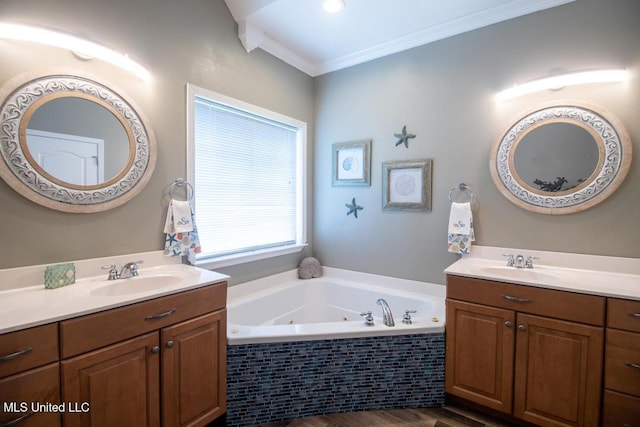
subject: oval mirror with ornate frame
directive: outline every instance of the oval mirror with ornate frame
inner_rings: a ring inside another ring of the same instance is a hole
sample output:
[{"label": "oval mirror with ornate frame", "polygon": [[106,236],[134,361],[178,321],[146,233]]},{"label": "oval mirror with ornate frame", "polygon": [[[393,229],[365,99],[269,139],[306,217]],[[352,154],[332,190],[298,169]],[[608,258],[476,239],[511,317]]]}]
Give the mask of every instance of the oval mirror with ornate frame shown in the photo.
[{"label": "oval mirror with ornate frame", "polygon": [[122,92],[114,90],[112,85],[103,83],[81,72],[66,70],[49,70],[43,73],[29,73],[20,75],[6,83],[0,93],[0,176],[16,191],[30,200],[43,206],[64,212],[87,213],[103,211],[122,205],[138,194],[150,179],[156,160],[156,144],[153,132],[144,116]]},{"label": "oval mirror with ornate frame", "polygon": [[599,107],[581,102],[556,102],[535,107],[520,115],[494,142],[490,156],[490,169],[493,180],[500,192],[513,203],[527,210],[547,214],[567,214],[581,211],[600,203],[615,191],[621,184],[628,172],[632,157],[632,146],[629,134],[619,119]]}]

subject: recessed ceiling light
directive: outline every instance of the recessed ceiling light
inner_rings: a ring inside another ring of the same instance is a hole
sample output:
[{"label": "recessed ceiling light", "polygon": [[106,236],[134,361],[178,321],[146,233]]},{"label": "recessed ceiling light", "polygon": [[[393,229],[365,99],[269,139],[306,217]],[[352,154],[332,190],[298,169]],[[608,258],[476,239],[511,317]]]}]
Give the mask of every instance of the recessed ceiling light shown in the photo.
[{"label": "recessed ceiling light", "polygon": [[326,12],[331,13],[336,13],[342,10],[345,6],[345,1],[343,0],[325,0],[323,3],[323,8]]}]

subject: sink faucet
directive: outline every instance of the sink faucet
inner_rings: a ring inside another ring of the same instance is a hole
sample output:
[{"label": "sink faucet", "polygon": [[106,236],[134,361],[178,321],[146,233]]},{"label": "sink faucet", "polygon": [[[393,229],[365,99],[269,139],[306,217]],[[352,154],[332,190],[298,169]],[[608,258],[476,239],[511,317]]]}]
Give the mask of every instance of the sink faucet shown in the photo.
[{"label": "sink faucet", "polygon": [[506,266],[510,267],[530,269],[534,267],[533,262],[534,259],[539,259],[538,257],[528,256],[526,260],[523,255],[519,255],[515,256],[511,254],[507,254],[502,256],[508,257]]},{"label": "sink faucet", "polygon": [[138,265],[143,263],[142,259],[141,261],[130,262],[126,263],[122,268],[120,272],[119,277],[121,279],[127,278],[134,277],[138,276]]},{"label": "sink faucet", "polygon": [[395,326],[395,324],[391,310],[388,304],[384,299],[381,298],[377,300],[377,304],[381,306],[382,307],[383,315],[383,321],[384,325],[391,327]]},{"label": "sink faucet", "polygon": [[116,264],[112,264],[108,265],[102,267],[103,270],[108,270],[108,281],[127,278],[134,277],[138,276],[138,265],[143,263],[142,259],[140,261],[126,263],[122,268],[119,273],[117,269]]}]

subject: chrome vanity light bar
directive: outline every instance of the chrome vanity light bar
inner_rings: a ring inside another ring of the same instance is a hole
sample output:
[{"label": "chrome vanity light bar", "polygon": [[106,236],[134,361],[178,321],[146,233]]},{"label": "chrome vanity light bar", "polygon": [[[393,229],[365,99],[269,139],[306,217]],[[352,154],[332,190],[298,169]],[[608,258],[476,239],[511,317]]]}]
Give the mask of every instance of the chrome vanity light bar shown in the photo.
[{"label": "chrome vanity light bar", "polygon": [[69,50],[84,58],[95,58],[109,63],[132,73],[146,81],[150,80],[151,76],[150,72],[144,67],[124,54],[119,53],[107,47],[66,33],[38,27],[7,23],[0,23],[0,38],[32,42],[57,47]]},{"label": "chrome vanity light bar", "polygon": [[500,92],[495,96],[499,100],[504,100],[513,98],[535,92],[547,90],[556,90],[568,86],[594,83],[623,82],[629,78],[629,73],[624,69],[608,69],[604,70],[586,71],[559,75],[536,80],[522,84],[513,86],[513,87]]}]

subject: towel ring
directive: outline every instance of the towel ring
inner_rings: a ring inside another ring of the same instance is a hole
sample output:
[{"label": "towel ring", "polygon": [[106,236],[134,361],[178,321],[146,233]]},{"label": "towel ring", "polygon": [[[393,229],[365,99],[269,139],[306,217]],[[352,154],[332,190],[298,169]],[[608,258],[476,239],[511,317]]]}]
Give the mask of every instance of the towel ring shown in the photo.
[{"label": "towel ring", "polygon": [[455,199],[455,201],[459,203],[466,203],[464,202],[472,203],[476,200],[476,196],[474,191],[468,186],[464,183],[460,183],[459,185],[452,188],[449,193],[449,201],[454,203],[454,197],[454,196],[459,195],[463,195],[467,197],[461,201]]},{"label": "towel ring", "polygon": [[177,187],[185,187],[186,197],[188,201],[192,201],[194,196],[194,190],[192,186],[189,182],[182,178],[177,178],[171,185],[169,191],[169,198],[173,200],[173,190]]}]

